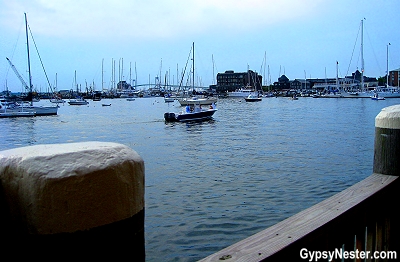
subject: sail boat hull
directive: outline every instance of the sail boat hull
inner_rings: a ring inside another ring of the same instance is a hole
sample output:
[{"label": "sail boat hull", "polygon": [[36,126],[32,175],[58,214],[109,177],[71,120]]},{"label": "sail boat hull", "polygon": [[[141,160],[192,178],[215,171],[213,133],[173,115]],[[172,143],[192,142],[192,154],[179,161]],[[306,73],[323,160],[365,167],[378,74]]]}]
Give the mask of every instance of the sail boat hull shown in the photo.
[{"label": "sail boat hull", "polygon": [[217,102],[217,98],[213,97],[203,98],[194,97],[192,98],[186,98],[178,99],[179,102],[181,106],[194,105],[198,104],[201,105],[210,105]]},{"label": "sail boat hull", "polygon": [[57,115],[58,107],[59,106],[48,106],[50,107],[42,106],[29,106],[24,105],[24,106],[9,107],[6,109],[0,109],[0,113],[4,113],[17,114],[21,115],[20,113],[22,112],[29,113],[25,115],[27,116],[40,116]]}]

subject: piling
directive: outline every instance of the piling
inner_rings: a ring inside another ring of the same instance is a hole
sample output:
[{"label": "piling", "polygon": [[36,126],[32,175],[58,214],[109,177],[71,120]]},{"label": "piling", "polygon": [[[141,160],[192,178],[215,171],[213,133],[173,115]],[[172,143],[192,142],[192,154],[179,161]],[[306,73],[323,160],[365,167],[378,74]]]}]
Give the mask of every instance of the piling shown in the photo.
[{"label": "piling", "polygon": [[144,261],[145,256],[144,241],[144,161],[135,151],[126,146],[117,143],[101,142],[84,142],[60,144],[38,145],[0,151],[0,236],[7,245],[3,247],[3,256],[8,252],[15,252],[15,248],[28,253],[30,258],[47,258],[56,254],[62,254],[62,257],[102,258],[106,255],[120,256],[126,258],[135,258],[135,261]]},{"label": "piling", "polygon": [[373,172],[376,173],[388,175],[400,176],[400,105],[395,105],[382,109],[375,119],[375,132],[374,153],[374,157]]}]

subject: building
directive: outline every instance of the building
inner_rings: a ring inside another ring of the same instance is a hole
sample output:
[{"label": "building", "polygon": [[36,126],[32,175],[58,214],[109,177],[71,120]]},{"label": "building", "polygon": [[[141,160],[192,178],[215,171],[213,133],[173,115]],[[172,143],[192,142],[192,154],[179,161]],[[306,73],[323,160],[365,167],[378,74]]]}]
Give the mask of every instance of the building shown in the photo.
[{"label": "building", "polygon": [[281,75],[283,76],[279,77],[277,82],[274,82],[274,89],[277,90],[287,90],[291,88],[290,81],[286,75]]},{"label": "building", "polygon": [[400,81],[400,77],[399,72],[400,74],[400,68],[398,69],[394,69],[396,70],[389,71],[389,76],[388,81],[389,86],[395,86],[399,87],[400,85],[399,86]]},{"label": "building", "polygon": [[256,72],[249,70],[246,72],[234,72],[233,70],[229,70],[224,73],[217,73],[217,84],[215,88],[217,93],[221,93],[234,91],[238,89],[243,88],[247,86],[255,87],[256,90],[262,90],[262,76]]},{"label": "building", "polygon": [[[274,90],[287,90],[292,89],[296,90],[315,89],[321,91],[325,89],[328,90],[334,90],[339,86],[344,89],[359,89],[361,84],[361,74],[358,70],[350,75],[343,78],[327,78],[321,79],[315,78],[301,79],[289,80],[287,76],[283,75],[279,77],[277,82],[274,82]],[[372,89],[378,86],[378,81],[376,78],[363,76],[365,88]],[[393,73],[397,73],[397,75],[389,78],[397,79],[396,76],[398,76],[398,70]]]}]

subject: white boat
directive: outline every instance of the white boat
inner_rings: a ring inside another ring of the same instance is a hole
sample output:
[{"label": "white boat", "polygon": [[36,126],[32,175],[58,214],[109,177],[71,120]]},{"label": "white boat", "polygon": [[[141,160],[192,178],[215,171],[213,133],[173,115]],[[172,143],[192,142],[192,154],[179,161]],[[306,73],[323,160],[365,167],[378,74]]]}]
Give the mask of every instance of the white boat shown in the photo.
[{"label": "white boat", "polygon": [[164,102],[168,103],[176,101],[175,100],[175,98],[171,97],[164,97]]},{"label": "white boat", "polygon": [[246,98],[245,96],[245,101],[248,102],[257,102],[262,101],[262,98],[255,94],[249,94]]},{"label": "white boat", "polygon": [[89,104],[89,102],[83,98],[82,97],[78,97],[75,99],[70,99],[68,103],[71,105],[85,105]]},{"label": "white boat", "polygon": [[164,102],[169,103],[170,102],[174,102],[175,101],[175,97],[173,97],[169,94],[167,95],[165,95],[164,98]]},{"label": "white boat", "polygon": [[27,108],[23,107],[23,104],[19,105],[16,105],[16,103],[6,101],[5,99],[1,99],[0,102],[0,118],[5,118],[24,117],[31,117],[36,116],[36,112],[30,110],[26,110],[26,109]]},{"label": "white boat", "polygon": [[382,96],[386,98],[400,98],[400,88],[398,87],[389,86],[387,87],[378,86],[373,92],[376,93],[380,96]]},{"label": "white boat", "polygon": [[198,104],[199,105],[210,105],[217,102],[217,98],[213,97],[203,97],[193,96],[195,97],[187,98],[182,98],[178,99],[178,103],[179,102],[181,106],[194,105]]},{"label": "white boat", "polygon": [[235,91],[229,92],[227,94],[228,97],[232,97],[239,98],[247,97],[251,94],[255,92],[255,90],[254,89],[242,88]]},{"label": "white boat", "polygon": [[62,99],[58,97],[53,97],[55,98],[51,98],[50,101],[52,103],[60,104],[61,103],[65,103],[65,100]]},{"label": "white boat", "polygon": [[5,113],[6,110],[9,114],[13,113],[17,113],[19,114],[22,112],[30,112],[37,116],[57,115],[58,107],[59,106],[34,106],[30,104],[26,105],[20,104],[18,103],[8,104],[7,108],[3,107],[4,108],[0,108],[0,113]]},{"label": "white boat", "polygon": [[21,111],[15,111],[13,112],[6,112],[0,113],[0,118],[6,118],[23,117],[31,117],[36,116],[36,114],[35,112]]}]

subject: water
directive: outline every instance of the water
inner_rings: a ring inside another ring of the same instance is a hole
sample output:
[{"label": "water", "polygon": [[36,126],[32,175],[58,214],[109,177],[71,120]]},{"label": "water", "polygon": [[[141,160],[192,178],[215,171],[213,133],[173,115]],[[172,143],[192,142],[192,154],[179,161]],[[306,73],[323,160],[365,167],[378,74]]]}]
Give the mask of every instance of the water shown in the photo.
[{"label": "water", "polygon": [[[139,98],[134,101],[127,101],[123,99],[93,101],[87,106],[77,106],[61,105],[58,116],[11,119],[0,119],[0,150],[36,144],[100,141],[118,142],[129,146],[140,154],[145,162],[146,175],[145,202],[145,215],[146,261],[196,261],[268,227],[339,192],[370,175],[373,163],[374,123],[375,118],[382,108],[400,103],[400,99],[388,99],[381,101],[373,101],[369,99],[327,99],[301,98],[295,101],[285,98],[264,98],[262,102],[247,103],[239,99],[219,99],[218,108],[213,120],[200,123],[164,123],[163,112],[181,110],[178,103],[164,103],[162,98]],[[102,103],[111,103],[111,107],[101,107]]]}]

